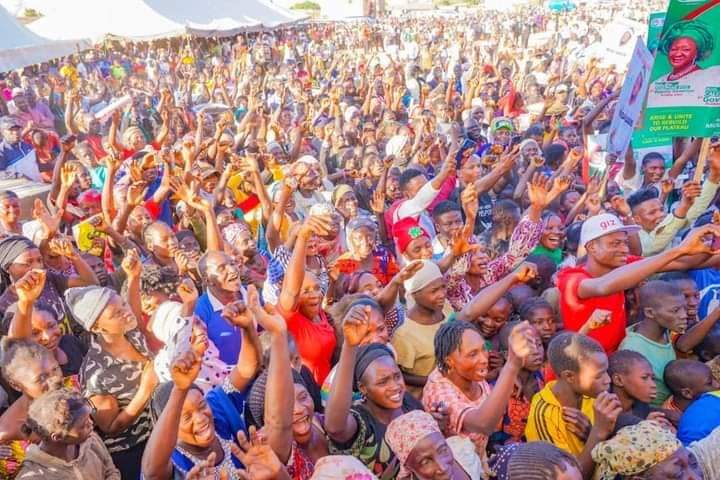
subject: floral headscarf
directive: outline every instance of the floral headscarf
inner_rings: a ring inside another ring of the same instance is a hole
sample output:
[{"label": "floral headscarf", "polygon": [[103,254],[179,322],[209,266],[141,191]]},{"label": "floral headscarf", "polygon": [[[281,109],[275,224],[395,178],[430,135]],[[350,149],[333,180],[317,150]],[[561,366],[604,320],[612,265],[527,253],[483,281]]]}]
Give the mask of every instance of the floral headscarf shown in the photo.
[{"label": "floral headscarf", "polygon": [[377,480],[377,477],[371,473],[367,467],[355,457],[344,455],[331,455],[322,458],[317,461],[311,480]]},{"label": "floral headscarf", "polygon": [[666,460],[682,447],[682,444],[672,432],[658,423],[653,421],[646,420],[634,425],[622,428],[612,439],[599,443],[592,451],[592,459],[599,465],[595,476],[601,480],[614,480],[617,475],[630,476],[639,474]]},{"label": "floral headscarf", "polygon": [[404,467],[412,451],[419,441],[433,433],[441,433],[436,421],[429,413],[421,410],[414,410],[398,417],[391,422],[388,426],[385,435],[385,440],[400,461],[401,465],[401,469],[398,478],[410,478],[411,473]]}]

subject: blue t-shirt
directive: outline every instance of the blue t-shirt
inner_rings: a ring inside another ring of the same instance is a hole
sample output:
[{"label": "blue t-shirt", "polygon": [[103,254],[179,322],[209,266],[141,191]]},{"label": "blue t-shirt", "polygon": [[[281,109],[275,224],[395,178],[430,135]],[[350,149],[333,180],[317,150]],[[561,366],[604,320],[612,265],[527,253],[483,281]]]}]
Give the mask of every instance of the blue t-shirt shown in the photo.
[{"label": "blue t-shirt", "polygon": [[693,442],[701,440],[706,437],[716,428],[720,425],[720,390],[706,393],[690,404],[681,417],[677,435],[684,445],[688,445]]},{"label": "blue t-shirt", "polygon": [[700,294],[700,302],[698,306],[698,319],[704,319],[709,313],[720,305],[720,270],[713,268],[704,268],[706,269],[691,270],[687,272],[695,281],[698,287]]}]

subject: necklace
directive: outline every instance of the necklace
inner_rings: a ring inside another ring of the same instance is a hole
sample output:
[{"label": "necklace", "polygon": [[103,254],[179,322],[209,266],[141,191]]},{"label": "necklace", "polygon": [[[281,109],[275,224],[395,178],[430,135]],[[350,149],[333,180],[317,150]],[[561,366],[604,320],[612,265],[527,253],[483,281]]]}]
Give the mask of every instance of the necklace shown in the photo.
[{"label": "necklace", "polygon": [[[221,471],[223,470],[227,471],[229,480],[238,480],[237,470],[232,461],[232,455],[230,447],[230,442],[216,436],[216,437],[220,444],[224,454],[223,457],[223,461],[219,464],[215,466],[215,479],[219,480]],[[193,465],[197,465],[197,464],[205,461],[205,460],[191,453],[179,445],[176,445],[176,449],[183,455],[192,461]]]}]

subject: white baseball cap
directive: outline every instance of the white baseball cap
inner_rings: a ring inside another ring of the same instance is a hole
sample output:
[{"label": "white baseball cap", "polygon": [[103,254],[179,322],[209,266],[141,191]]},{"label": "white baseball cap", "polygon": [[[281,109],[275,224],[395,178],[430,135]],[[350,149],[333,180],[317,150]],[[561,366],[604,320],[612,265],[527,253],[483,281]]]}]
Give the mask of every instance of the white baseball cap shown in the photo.
[{"label": "white baseball cap", "polygon": [[636,225],[624,225],[620,219],[616,216],[608,213],[593,216],[584,221],[582,225],[580,237],[580,245],[584,247],[589,242],[608,234],[620,231],[631,233],[639,231],[640,227]]}]

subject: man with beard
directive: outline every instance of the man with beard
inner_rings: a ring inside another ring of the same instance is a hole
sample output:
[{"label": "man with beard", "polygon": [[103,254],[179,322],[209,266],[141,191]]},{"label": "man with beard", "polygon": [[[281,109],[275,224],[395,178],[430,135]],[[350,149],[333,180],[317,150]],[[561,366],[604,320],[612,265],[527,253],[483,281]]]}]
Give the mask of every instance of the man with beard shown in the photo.
[{"label": "man with beard", "polygon": [[198,267],[203,282],[207,287],[205,293],[198,298],[195,309],[195,314],[202,319],[207,327],[209,339],[216,345],[220,353],[220,358],[227,364],[236,364],[242,341],[242,329],[228,321],[225,314],[227,309],[244,308],[244,300],[246,292],[241,282],[241,270],[233,258],[222,252],[213,251],[207,253],[201,257]]}]

